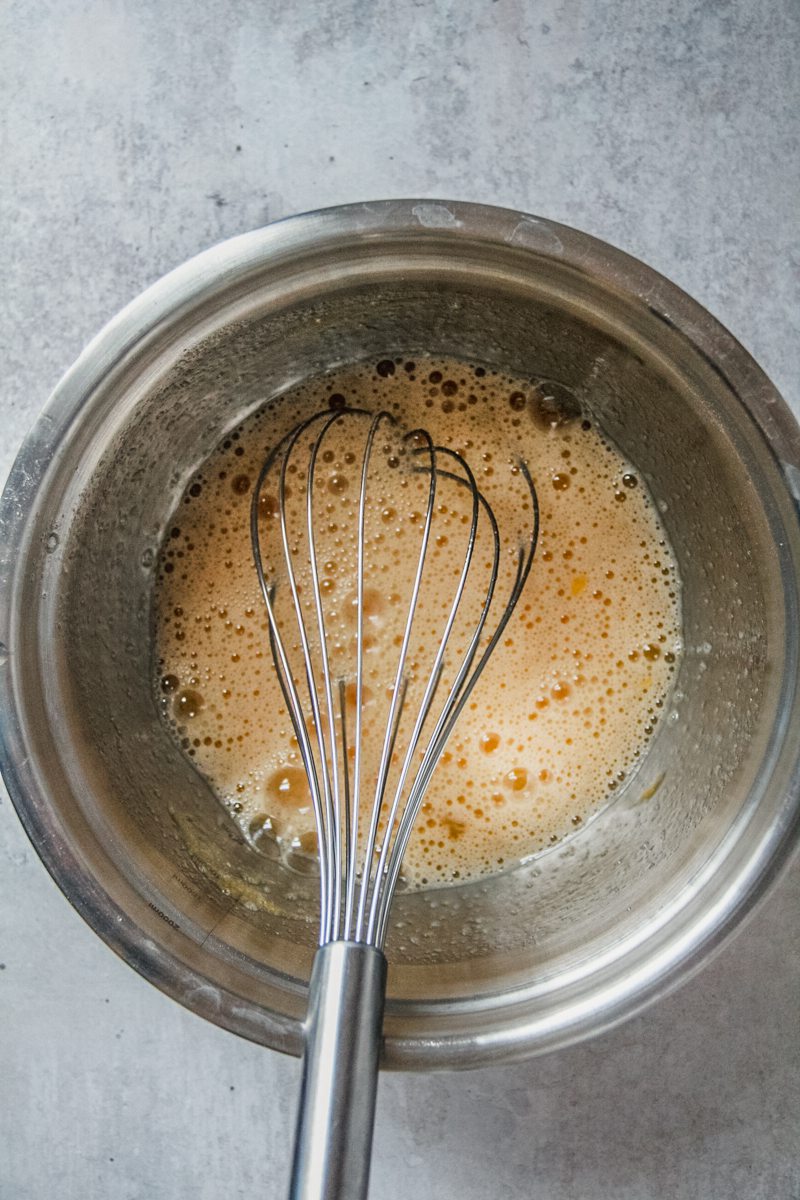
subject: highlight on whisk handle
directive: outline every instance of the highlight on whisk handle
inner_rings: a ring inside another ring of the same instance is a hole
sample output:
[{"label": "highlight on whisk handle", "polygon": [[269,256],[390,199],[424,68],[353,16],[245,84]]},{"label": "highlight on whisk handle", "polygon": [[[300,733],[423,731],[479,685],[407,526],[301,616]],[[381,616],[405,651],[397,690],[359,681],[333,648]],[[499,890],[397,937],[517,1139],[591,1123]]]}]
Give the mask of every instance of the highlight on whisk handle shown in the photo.
[{"label": "highlight on whisk handle", "polygon": [[321,946],[316,955],[310,983],[306,1041],[289,1200],[363,1200],[367,1196],[381,1043],[387,967],[383,953],[373,946],[349,941],[334,941]]}]

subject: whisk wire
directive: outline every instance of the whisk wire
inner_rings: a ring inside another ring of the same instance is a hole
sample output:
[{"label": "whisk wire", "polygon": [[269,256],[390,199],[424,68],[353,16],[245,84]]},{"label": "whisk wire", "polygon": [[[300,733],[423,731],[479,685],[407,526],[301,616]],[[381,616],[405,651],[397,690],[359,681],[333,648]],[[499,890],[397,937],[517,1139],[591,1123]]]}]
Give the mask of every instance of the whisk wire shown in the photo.
[{"label": "whisk wire", "polygon": [[[375,416],[370,425],[367,436],[360,480],[358,524],[357,558],[356,677],[356,726],[352,820],[352,838],[350,846],[345,917],[344,921],[345,937],[352,936],[352,923],[355,905],[355,890],[358,873],[358,820],[361,790],[362,723],[363,703],[364,598],[365,532],[367,495],[370,463],[375,436],[382,421],[392,417],[383,410]],[[365,884],[362,878],[362,895]]]},{"label": "whisk wire", "polygon": [[[314,661],[299,593],[292,549],[289,542],[287,516],[286,477],[291,454],[302,432],[301,427],[290,441],[281,465],[279,480],[279,512],[281,537],[288,578],[302,651],[313,724],[316,735],[323,789],[324,830],[331,830],[335,825],[332,779],[332,772],[327,768],[328,760],[325,733],[319,699]],[[327,840],[327,856],[326,891],[328,900],[323,940],[330,940],[341,873],[338,850],[338,841]],[[334,415],[323,426],[322,435],[336,419]],[[309,504],[313,495],[309,481],[307,492]],[[327,675],[327,655],[323,655],[323,669]],[[330,740],[335,743],[335,735]]]},{"label": "whisk wire", "polygon": [[379,823],[382,810],[388,773],[391,761],[391,734],[398,717],[398,705],[403,681],[411,634],[422,582],[433,517],[437,479],[435,449],[429,435],[423,432],[422,436],[426,443],[431,459],[431,470],[425,519],[409,606],[399,654],[386,729],[377,776],[368,837],[363,860],[362,881],[355,934],[356,940],[362,941],[366,911],[371,889],[376,885],[373,881],[372,866]]},{"label": "whisk wire", "polygon": [[[341,728],[342,750],[342,764],[344,799],[343,811],[344,815],[344,832],[345,862],[350,865],[351,859],[351,850],[354,844],[353,833],[353,823],[355,815],[352,808],[352,797],[350,785],[349,757],[349,749],[347,733],[346,700],[346,687],[344,679],[340,678],[338,682],[338,688]],[[348,902],[350,877],[349,869],[346,873],[345,888],[345,906]],[[349,938],[349,921],[346,910],[344,920],[343,938]]]},{"label": "whisk wire", "polygon": [[[309,687],[315,722],[318,730],[318,742],[324,778],[329,781],[326,790],[326,801],[330,793],[330,810],[327,828],[335,830],[344,829],[345,847],[337,836],[329,840],[330,881],[332,900],[328,913],[328,927],[325,932],[328,939],[338,938],[341,903],[342,867],[342,851],[346,854],[350,825],[349,819],[342,821],[342,812],[335,711],[324,613],[317,564],[315,525],[313,507],[315,473],[319,451],[327,433],[340,417],[335,413],[322,427],[311,447],[308,469],[306,493],[306,516],[311,579],[320,645],[328,729],[329,749],[322,733],[322,724],[312,663]],[[288,459],[284,460],[281,478],[283,482]],[[298,623],[304,625],[300,610],[298,610]],[[308,643],[302,633],[304,652]],[[329,762],[331,770],[325,771],[325,764]],[[295,585],[292,592],[296,596]]]},{"label": "whisk wire", "polygon": [[[268,473],[283,449],[294,442],[301,432],[318,418],[319,413],[280,441],[262,466],[253,491],[250,531],[258,580],[267,611],[271,650],[279,682],[298,742],[310,789],[318,838],[321,880],[327,881],[329,873],[328,854],[324,836],[324,817],[317,768],[303,716],[300,699],[278,624],[273,604],[275,586],[267,582],[264,570],[258,522],[262,487]],[[321,942],[327,922],[326,887],[320,888],[321,916]]]}]

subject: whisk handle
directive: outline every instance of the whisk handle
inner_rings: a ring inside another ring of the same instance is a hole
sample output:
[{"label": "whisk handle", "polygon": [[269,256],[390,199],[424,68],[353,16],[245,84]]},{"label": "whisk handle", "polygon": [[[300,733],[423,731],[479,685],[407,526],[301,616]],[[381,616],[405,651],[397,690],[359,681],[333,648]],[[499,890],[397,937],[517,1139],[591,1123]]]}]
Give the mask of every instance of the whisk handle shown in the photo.
[{"label": "whisk handle", "polygon": [[306,1042],[289,1200],[364,1200],[367,1194],[373,1132],[387,970],[386,960],[380,949],[354,942],[334,941],[317,950],[310,983]]}]

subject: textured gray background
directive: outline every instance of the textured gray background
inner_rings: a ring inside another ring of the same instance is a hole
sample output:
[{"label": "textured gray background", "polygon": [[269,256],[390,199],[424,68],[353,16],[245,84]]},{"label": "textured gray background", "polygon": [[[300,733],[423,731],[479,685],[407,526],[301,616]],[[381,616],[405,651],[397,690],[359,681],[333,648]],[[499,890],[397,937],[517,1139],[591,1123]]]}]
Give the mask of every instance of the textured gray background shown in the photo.
[{"label": "textured gray background", "polygon": [[[569,222],[639,255],[705,303],[743,340],[800,414],[800,6],[797,1],[575,0],[570,3],[288,0],[6,0],[0,13],[1,323],[0,477],[57,378],[95,330],[145,284],[211,242],[292,212],[342,201],[398,195],[446,196],[506,204]],[[795,868],[733,944],[698,978],[645,1015],[593,1043],[517,1067],[460,1075],[385,1077],[381,1083],[372,1195],[565,1200],[783,1199],[800,1197],[798,985],[800,892]],[[71,911],[31,852],[3,792],[0,802],[0,1199],[212,1200],[282,1195],[299,1066],[208,1026],[153,990],[113,956]]]}]

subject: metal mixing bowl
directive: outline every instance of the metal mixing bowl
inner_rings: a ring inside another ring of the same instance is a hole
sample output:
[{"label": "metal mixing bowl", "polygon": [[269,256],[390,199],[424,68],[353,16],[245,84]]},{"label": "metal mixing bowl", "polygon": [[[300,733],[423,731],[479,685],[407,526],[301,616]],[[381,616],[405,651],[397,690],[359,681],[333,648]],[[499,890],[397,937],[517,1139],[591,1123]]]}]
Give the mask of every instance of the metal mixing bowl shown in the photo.
[{"label": "metal mixing bowl", "polygon": [[247,1037],[296,1054],[301,1048],[306,986],[315,933],[315,882],[266,860],[243,843],[207,786],[178,751],[159,719],[151,690],[153,565],[161,533],[187,479],[220,438],[249,411],[310,373],[342,363],[399,352],[451,354],[558,381],[584,401],[649,483],[676,553],[684,585],[685,651],[669,709],[633,782],[586,830],[525,866],[485,882],[397,897],[388,949],[391,966],[386,1024],[386,1063],[403,1067],[453,1067],[516,1058],[588,1036],[631,1014],[696,968],[751,908],[786,858],[798,832],[800,760],[798,680],[800,433],[786,406],[745,350],[698,305],[650,269],[586,235],[524,214],[463,204],[404,201],[349,206],[291,219],[215,246],[148,289],[103,330],[64,378],[18,455],[0,507],[0,677],[4,776],[32,843],[65,894],[100,935],[142,974],[195,1011]]}]

